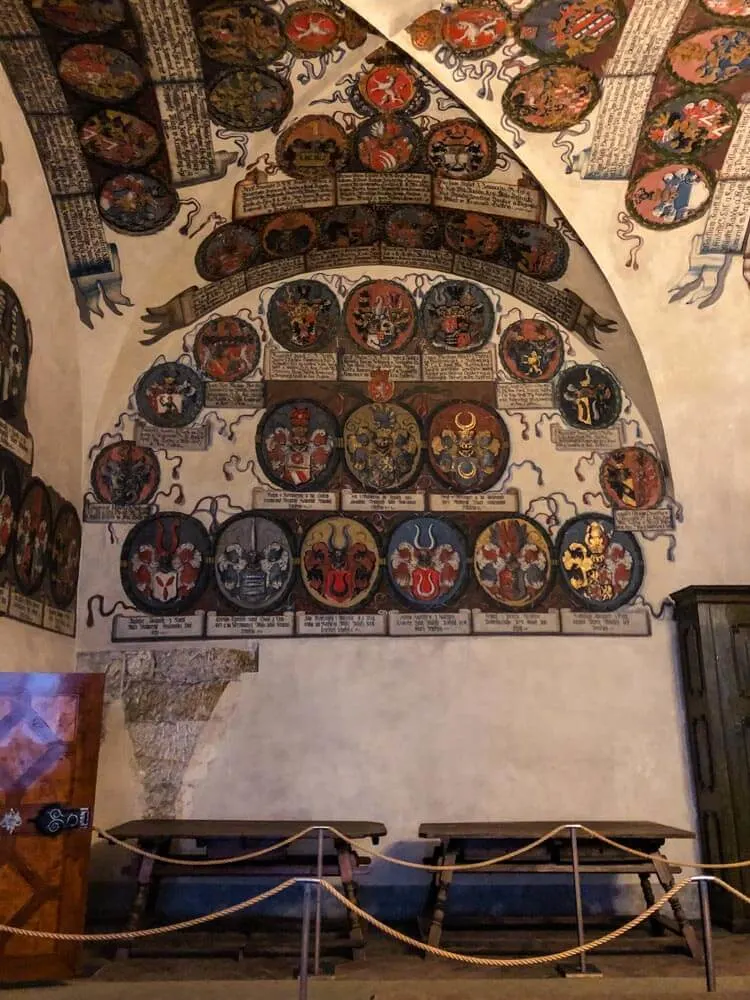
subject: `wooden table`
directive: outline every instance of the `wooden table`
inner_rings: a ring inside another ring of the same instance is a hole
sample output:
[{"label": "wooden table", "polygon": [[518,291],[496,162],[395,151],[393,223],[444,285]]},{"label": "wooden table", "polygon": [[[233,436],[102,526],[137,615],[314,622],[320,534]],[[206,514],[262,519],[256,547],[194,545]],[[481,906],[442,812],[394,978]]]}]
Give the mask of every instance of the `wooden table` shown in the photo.
[{"label": "wooden table", "polygon": [[[247,878],[268,877],[315,876],[317,872],[317,833],[313,832],[286,847],[250,861],[227,865],[203,866],[171,865],[166,859],[173,857],[183,860],[230,857],[258,850],[283,840],[309,827],[332,826],[353,840],[366,839],[375,844],[388,832],[382,823],[362,821],[249,821],[148,819],[128,822],[110,830],[111,834],[121,840],[135,841],[140,848],[165,858],[164,862],[139,857],[129,870],[137,875],[137,888],[127,924],[127,930],[141,929],[152,920],[161,881],[166,878],[204,877]],[[349,843],[325,831],[323,841],[323,875],[341,878],[344,895],[351,901],[357,903],[356,869],[369,865],[370,858],[359,856]],[[346,909],[350,935],[349,944],[355,957],[364,957],[364,929],[358,917]],[[117,957],[128,957],[131,948],[126,946],[118,950]],[[185,850],[185,841],[191,845]]]},{"label": "wooden table", "polygon": [[[666,840],[683,840],[696,839],[692,832],[651,822],[609,821],[596,820],[582,823],[606,836],[649,855],[649,860],[641,859],[611,847],[578,829],[577,838],[581,873],[638,875],[646,904],[650,906],[655,900],[650,878],[654,874],[664,889],[674,886],[673,873],[682,871],[677,865],[668,865],[660,850]],[[536,840],[549,831],[569,821],[552,820],[539,822],[423,823],[418,830],[420,838],[439,841],[432,855],[424,861],[438,866],[475,862],[513,851]],[[517,859],[470,871],[465,875],[490,873],[529,874],[573,874],[570,831],[564,831]],[[429,944],[439,946],[441,938],[449,890],[456,872],[435,872],[422,918],[423,933]],[[676,895],[669,901],[675,919],[658,914],[649,922],[654,933],[663,934],[666,928],[681,936],[690,955],[700,959],[701,953],[695,932],[686,918],[679,899]]]}]

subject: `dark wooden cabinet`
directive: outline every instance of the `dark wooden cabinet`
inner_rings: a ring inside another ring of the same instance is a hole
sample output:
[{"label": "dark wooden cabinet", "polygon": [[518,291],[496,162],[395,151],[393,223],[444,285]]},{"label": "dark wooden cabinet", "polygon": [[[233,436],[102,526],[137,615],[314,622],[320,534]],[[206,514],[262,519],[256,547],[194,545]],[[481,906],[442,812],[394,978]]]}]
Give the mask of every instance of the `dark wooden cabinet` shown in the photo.
[{"label": "dark wooden cabinet", "polygon": [[[700,824],[701,861],[724,862],[750,858],[750,586],[693,586],[674,593],[675,609],[694,785]],[[736,932],[750,932],[750,907],[724,890],[712,886],[712,910],[716,923]],[[750,896],[750,868],[715,872],[744,893]]]}]

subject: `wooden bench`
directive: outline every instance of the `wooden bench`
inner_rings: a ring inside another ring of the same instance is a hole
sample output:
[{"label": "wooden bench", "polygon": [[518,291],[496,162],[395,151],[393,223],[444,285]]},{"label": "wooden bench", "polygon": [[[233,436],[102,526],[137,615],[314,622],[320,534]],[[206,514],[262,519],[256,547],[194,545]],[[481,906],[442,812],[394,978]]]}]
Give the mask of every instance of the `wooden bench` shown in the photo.
[{"label": "wooden bench", "polygon": [[[283,848],[253,860],[228,865],[196,866],[174,865],[168,862],[169,858],[204,860],[234,856],[259,850],[281,841],[309,827],[332,826],[353,840],[366,839],[375,844],[388,832],[382,823],[342,821],[237,821],[148,819],[128,822],[108,831],[117,839],[135,842],[142,849],[165,858],[163,862],[139,856],[127,870],[137,876],[137,888],[126,926],[129,931],[149,926],[152,921],[161,881],[167,878],[223,877],[228,879],[268,877],[315,876],[317,872],[317,832],[313,832]],[[323,844],[323,875],[341,878],[343,892],[350,901],[357,903],[356,869],[369,865],[370,858],[359,856],[349,843],[324,831]],[[364,929],[358,917],[347,909],[349,944],[355,957],[364,957]],[[128,957],[131,949],[127,945],[117,951],[117,958]]]},{"label": "wooden bench", "polygon": [[[641,859],[611,847],[578,829],[577,836],[581,874],[638,875],[646,904],[650,906],[655,900],[650,878],[654,874],[664,889],[674,886],[673,874],[682,870],[675,865],[668,865],[660,851],[665,841],[696,839],[692,832],[651,822],[607,821],[596,820],[582,824],[622,844],[648,854],[649,860]],[[423,823],[418,830],[420,838],[439,841],[432,855],[424,862],[436,865],[462,864],[483,860],[510,852],[533,842],[568,820],[542,822],[452,823]],[[464,873],[468,875],[492,873],[515,874],[573,874],[570,833],[565,831],[516,859]],[[434,872],[421,922],[423,935],[431,945],[440,946],[449,889],[457,872]],[[681,936],[688,952],[694,958],[701,958],[701,952],[694,929],[687,920],[678,896],[669,900],[674,919],[658,913],[650,922],[653,933],[663,934],[666,928]]]}]

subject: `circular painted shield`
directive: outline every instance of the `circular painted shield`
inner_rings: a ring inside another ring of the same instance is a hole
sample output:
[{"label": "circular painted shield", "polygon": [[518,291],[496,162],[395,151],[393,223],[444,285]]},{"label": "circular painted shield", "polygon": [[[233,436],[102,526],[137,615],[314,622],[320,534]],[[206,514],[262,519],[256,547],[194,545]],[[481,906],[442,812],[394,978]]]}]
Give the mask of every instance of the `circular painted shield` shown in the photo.
[{"label": "circular painted shield", "polygon": [[135,393],[136,405],[141,416],[150,424],[161,427],[185,427],[197,418],[204,404],[204,384],[197,372],[185,365],[173,362],[157,364],[142,375],[136,387]]},{"label": "circular painted shield", "polygon": [[599,99],[599,88],[593,72],[574,63],[557,62],[545,64],[524,72],[515,77],[503,95],[503,106],[509,117],[523,128],[533,131],[558,131],[569,127],[584,119]]},{"label": "circular painted shield", "polygon": [[25,594],[31,594],[40,588],[47,565],[49,546],[52,529],[52,511],[50,498],[46,487],[41,480],[34,478],[29,482],[20,504],[17,516],[15,535],[13,541],[13,565],[18,588]]},{"label": "circular painted shield", "polygon": [[727,98],[701,97],[694,94],[675,97],[659,105],[647,118],[644,128],[646,137],[656,149],[671,156],[688,156],[699,154],[731,135],[737,116],[733,103]]},{"label": "circular painted shield", "polygon": [[292,5],[287,9],[284,20],[285,33],[290,47],[298,56],[320,56],[334,49],[341,39],[343,30],[340,22],[329,9],[315,3],[301,2]]},{"label": "circular painted shield", "polygon": [[86,120],[79,130],[79,138],[83,151],[88,155],[104,163],[127,168],[142,166],[150,161],[159,150],[161,142],[158,132],[151,124],[129,113],[106,108]]},{"label": "circular painted shield", "polygon": [[539,523],[523,515],[516,514],[501,517],[481,531],[476,540],[474,550],[474,571],[477,581],[485,592],[494,602],[511,611],[527,611],[538,605],[548,593],[554,578],[555,563],[550,538]]},{"label": "circular painted shield", "polygon": [[338,461],[339,426],[333,414],[321,405],[305,398],[287,402],[268,410],[259,426],[256,437],[256,446],[259,460],[264,472],[274,484],[284,489],[299,491],[323,488],[328,481]]},{"label": "circular painted shield", "polygon": [[643,576],[643,562],[641,550],[634,536],[628,532],[616,530],[611,518],[595,514],[589,514],[572,519],[561,527],[557,540],[559,573],[562,584],[575,600],[591,611],[612,611],[632,600],[639,590]]},{"label": "circular painted shield", "polygon": [[156,455],[151,449],[126,440],[108,445],[98,453],[92,466],[91,475],[91,484],[95,495],[100,502],[120,506],[132,506],[150,503],[160,483],[160,466]]},{"label": "circular painted shield", "polygon": [[486,293],[477,285],[469,281],[449,280],[434,285],[425,295],[420,310],[420,320],[426,340],[432,346],[446,351],[459,352],[473,351],[485,345],[493,333],[495,322],[495,312],[491,301]]},{"label": "circular painted shield", "polygon": [[457,55],[467,58],[477,58],[488,55],[496,50],[507,38],[511,29],[511,16],[498,4],[495,5],[458,6],[443,19],[442,26],[443,39]]},{"label": "circular painted shield", "polygon": [[173,221],[179,209],[179,198],[177,192],[158,179],[141,173],[129,172],[116,175],[105,182],[99,193],[99,208],[106,223],[114,230],[129,235],[143,235],[160,231]]},{"label": "circular painted shield", "polygon": [[380,173],[398,172],[407,169],[415,163],[419,156],[422,143],[422,135],[416,124],[406,117],[397,115],[376,116],[367,120],[357,129],[354,139],[354,149],[361,165],[367,170]]},{"label": "circular painted shield", "polygon": [[356,344],[368,351],[376,353],[390,353],[403,349],[412,338],[416,329],[417,309],[413,296],[404,286],[394,281],[382,280],[368,280],[357,286],[349,294],[344,305],[344,321],[347,332]]},{"label": "circular painted shield", "polygon": [[498,255],[500,262],[513,269],[543,281],[556,281],[566,273],[569,257],[569,246],[561,233],[542,223],[533,223],[507,219],[502,221],[502,240]]},{"label": "circular painted shield", "polygon": [[18,468],[14,461],[5,455],[0,455],[0,568],[4,565],[8,556],[13,536],[20,499],[21,481]]},{"label": "circular painted shield", "polygon": [[203,9],[196,15],[196,32],[199,43],[207,55],[219,62],[234,65],[249,63],[269,63],[281,55],[286,47],[282,19],[264,4],[248,2],[232,3],[217,2]]},{"label": "circular painted shield", "polygon": [[142,88],[145,82],[144,72],[135,60],[127,53],[122,50],[99,44],[87,43],[72,46],[64,52],[58,64],[58,71],[61,81],[77,93],[92,100],[116,103],[130,99]]},{"label": "circular painted shield", "polygon": [[240,514],[227,521],[221,528],[215,542],[214,571],[217,586],[222,595],[235,607],[246,612],[263,613],[281,602],[289,592],[294,578],[294,548],[291,534],[282,524],[268,517],[249,514]]},{"label": "circular painted shield", "polygon": [[457,118],[439,123],[429,133],[426,146],[426,163],[429,169],[438,176],[463,180],[472,180],[486,176],[494,169],[497,157],[496,141],[487,130],[472,120],[464,118]]},{"label": "circular painted shield", "polygon": [[468,573],[466,541],[460,531],[449,522],[438,517],[420,516],[403,521],[391,534],[386,551],[386,567],[389,580],[398,597],[413,608],[428,611],[444,607],[458,597],[466,583]]},{"label": "circular painted shield", "polygon": [[430,463],[436,476],[449,487],[464,492],[486,491],[500,479],[508,462],[510,442],[507,428],[500,416],[493,410],[480,404],[464,401],[454,401],[438,407],[432,414],[427,433],[427,450]]},{"label": "circular painted shield", "polygon": [[573,59],[592,53],[604,42],[610,40],[615,36],[624,20],[624,12],[619,0],[542,0],[530,8],[521,16],[518,36],[521,42],[542,55],[561,56]]},{"label": "circular painted shield", "polygon": [[392,245],[405,248],[436,249],[442,245],[442,222],[438,213],[425,207],[408,205],[398,208],[388,215],[385,225],[385,234],[388,242]]},{"label": "circular painted shield", "polygon": [[314,351],[324,349],[336,335],[340,327],[341,312],[337,296],[327,285],[315,280],[298,279],[282,285],[273,293],[268,310],[268,324],[271,334],[279,344],[291,351]]},{"label": "circular painted shield", "polygon": [[371,403],[356,409],[346,420],[343,433],[344,457],[348,470],[367,491],[379,493],[403,487],[417,475],[421,458],[421,431],[419,421],[408,409],[392,403]]},{"label": "circular painted shield", "polygon": [[415,48],[421,51],[428,51],[433,49],[439,44],[442,34],[442,25],[443,15],[439,9],[428,10],[405,28],[408,33]]},{"label": "circular painted shield", "polygon": [[529,382],[549,382],[560,369],[564,359],[564,347],[562,337],[556,328],[546,321],[535,319],[523,319],[512,324],[503,332],[499,346],[499,355],[502,366],[517,380]]},{"label": "circular painted shield", "polygon": [[665,494],[665,484],[661,465],[657,457],[642,447],[630,446],[611,452],[603,459],[599,474],[600,482],[604,494],[612,506],[625,509],[648,509],[658,506]]},{"label": "circular painted shield", "polygon": [[338,610],[350,610],[364,605],[372,595],[377,586],[380,573],[380,553],[376,539],[369,527],[354,518],[343,516],[330,516],[316,523],[308,530],[302,542],[300,553],[300,572],[305,589],[316,602],[328,608]]},{"label": "circular painted shield", "polygon": [[359,75],[357,82],[357,89],[365,104],[378,113],[387,114],[398,112],[408,112],[410,108],[420,100],[421,94],[417,79],[412,72],[403,65],[387,62]]},{"label": "circular painted shield", "polygon": [[139,523],[133,527],[126,538],[121,551],[121,580],[124,591],[138,609],[151,614],[179,614],[189,610],[205,591],[211,572],[211,542],[205,527],[195,518],[176,512],[163,512]]},{"label": "circular painted shield", "polygon": [[237,316],[230,316],[210,320],[201,326],[196,336],[193,348],[193,352],[196,363],[202,372],[210,379],[223,382],[233,382],[244,378],[252,373],[256,368],[260,359],[260,339],[255,329],[249,323]]},{"label": "circular painted shield", "polygon": [[320,220],[320,246],[324,249],[369,246],[378,241],[379,229],[378,217],[373,209],[366,206],[344,206],[327,211]]},{"label": "circular painted shield", "polygon": [[294,211],[281,214],[274,217],[266,225],[261,234],[261,242],[264,249],[270,254],[277,257],[300,255],[305,253],[316,243],[318,235],[318,225],[316,219],[308,212]]},{"label": "circular painted shield", "polygon": [[596,429],[608,427],[615,423],[620,415],[622,403],[620,387],[615,378],[608,370],[593,364],[589,365],[580,364],[564,369],[556,384],[556,403],[565,421],[571,426],[584,429]]},{"label": "circular painted shield", "polygon": [[750,0],[701,0],[704,7],[710,12],[720,17],[733,18],[750,18]]},{"label": "circular painted shield", "polygon": [[641,174],[629,184],[626,201],[629,212],[647,227],[659,229],[672,228],[689,223],[703,214],[709,207],[714,179],[708,169],[693,163],[668,162]]},{"label": "circular painted shield", "polygon": [[668,66],[676,76],[689,83],[700,85],[711,85],[727,81],[750,70],[750,29],[731,26],[723,26],[700,31],[683,38],[668,51]]},{"label": "circular painted shield", "polygon": [[289,175],[303,180],[336,173],[344,169],[349,157],[349,141],[344,129],[329,115],[310,115],[304,117],[288,128],[280,135],[276,147],[276,159],[279,167]]},{"label": "circular painted shield", "polygon": [[493,256],[500,250],[504,237],[500,221],[495,217],[474,212],[455,212],[449,216],[445,226],[445,243],[451,249],[459,253],[486,258]]},{"label": "circular painted shield", "polygon": [[248,227],[238,223],[227,223],[217,229],[203,240],[196,253],[195,261],[197,273],[207,281],[216,281],[232,275],[249,267],[259,252],[260,242],[257,233]]},{"label": "circular painted shield", "polygon": [[124,0],[68,0],[64,3],[59,0],[31,0],[32,11],[39,19],[56,28],[73,34],[88,35],[102,34],[116,27],[125,20],[125,7]]},{"label": "circular painted shield", "polygon": [[0,371],[2,375],[0,382],[0,418],[12,418],[23,414],[25,405],[29,364],[31,350],[28,325],[19,300],[12,288],[4,282],[0,280]]},{"label": "circular painted shield", "polygon": [[49,577],[50,593],[53,601],[59,608],[66,608],[74,601],[77,589],[82,535],[80,519],[74,507],[66,502],[61,507],[57,515],[52,535],[49,558]]},{"label": "circular painted shield", "polygon": [[289,83],[268,70],[251,68],[230,69],[216,78],[208,91],[208,106],[211,117],[219,125],[240,131],[260,131],[279,125],[289,113],[293,99],[292,89]]}]

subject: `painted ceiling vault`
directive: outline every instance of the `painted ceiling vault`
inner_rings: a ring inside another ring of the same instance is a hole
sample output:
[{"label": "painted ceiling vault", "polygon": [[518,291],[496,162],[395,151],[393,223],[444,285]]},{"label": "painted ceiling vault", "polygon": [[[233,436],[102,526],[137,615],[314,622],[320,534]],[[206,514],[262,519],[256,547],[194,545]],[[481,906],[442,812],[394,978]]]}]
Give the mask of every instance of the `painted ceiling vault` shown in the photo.
[{"label": "painted ceiling vault", "polygon": [[124,344],[88,453],[81,592],[85,643],[250,636],[571,633],[647,634],[665,596],[656,567],[674,558],[681,510],[674,491],[658,406],[638,343],[597,262],[526,163],[524,146],[542,143],[562,176],[593,189],[619,180],[623,198],[611,237],[635,271],[642,241],[684,226],[687,273],[671,297],[706,307],[720,297],[732,258],[743,256],[750,212],[750,165],[744,76],[750,69],[750,3],[745,0],[573,0],[399,5],[399,12],[325,0],[5,0],[0,18],[0,58],[28,123],[48,184],[78,311],[92,341],[116,327]]}]

